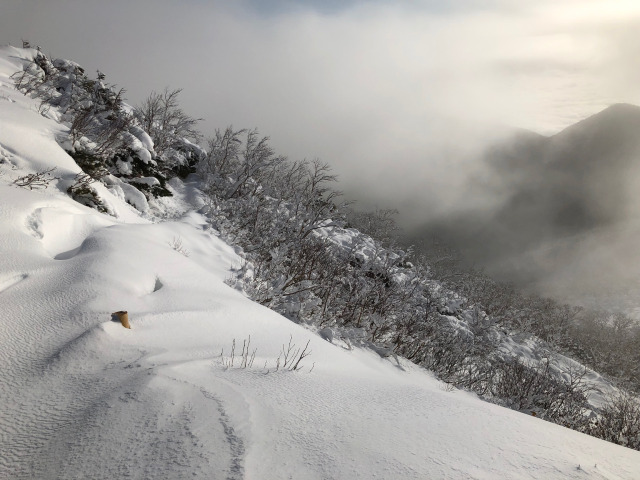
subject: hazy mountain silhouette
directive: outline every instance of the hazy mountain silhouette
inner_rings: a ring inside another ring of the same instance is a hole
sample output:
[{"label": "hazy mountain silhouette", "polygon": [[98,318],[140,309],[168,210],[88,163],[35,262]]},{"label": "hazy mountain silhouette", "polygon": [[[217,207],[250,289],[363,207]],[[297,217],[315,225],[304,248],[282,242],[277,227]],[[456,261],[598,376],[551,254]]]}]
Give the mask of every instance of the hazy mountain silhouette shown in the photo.
[{"label": "hazy mountain silhouette", "polygon": [[[459,213],[431,221],[409,233],[409,240],[428,249],[430,239],[435,237],[450,243],[460,249],[468,261],[484,266],[496,276],[525,285],[539,284],[549,277],[566,276],[562,269],[571,264],[588,263],[589,252],[583,252],[579,247],[588,243],[586,237],[594,235],[611,240],[608,231],[625,232],[627,236],[636,229],[630,228],[640,210],[640,123],[640,107],[626,104],[616,104],[550,137],[524,131],[519,132],[506,141],[487,149],[481,157],[492,174],[484,193],[495,199],[493,210],[481,210],[470,207]],[[583,272],[584,275],[598,275],[598,272]]]}]

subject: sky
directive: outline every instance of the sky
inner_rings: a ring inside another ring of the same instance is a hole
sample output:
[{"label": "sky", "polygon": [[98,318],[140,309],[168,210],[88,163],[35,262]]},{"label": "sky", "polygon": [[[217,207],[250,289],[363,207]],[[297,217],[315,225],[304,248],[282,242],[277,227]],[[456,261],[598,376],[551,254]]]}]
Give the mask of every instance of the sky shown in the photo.
[{"label": "sky", "polygon": [[430,0],[398,1],[278,0],[272,1],[170,0],[0,0],[0,43],[19,45],[24,38],[53,56],[75,60],[91,72],[100,69],[110,82],[126,89],[129,102],[137,105],[153,90],[182,87],[181,106],[192,116],[204,119],[200,125],[205,136],[230,124],[237,128],[257,128],[270,138],[277,151],[293,159],[318,158],[331,164],[342,180],[344,189],[371,205],[400,208],[406,218],[418,219],[427,210],[441,213],[464,203],[472,183],[484,173],[471,159],[475,150],[504,134],[504,128],[525,128],[549,135],[616,102],[640,103],[640,69],[637,63],[640,43],[640,3],[635,0]]}]

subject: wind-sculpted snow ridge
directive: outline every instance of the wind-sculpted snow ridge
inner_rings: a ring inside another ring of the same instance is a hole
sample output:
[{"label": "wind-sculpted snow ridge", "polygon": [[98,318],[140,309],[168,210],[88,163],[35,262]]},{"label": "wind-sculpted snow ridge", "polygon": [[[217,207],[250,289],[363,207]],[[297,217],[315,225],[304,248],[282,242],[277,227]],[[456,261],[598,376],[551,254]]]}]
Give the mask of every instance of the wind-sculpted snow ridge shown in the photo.
[{"label": "wind-sculpted snow ridge", "polygon": [[[183,209],[198,197],[191,185],[175,180],[168,185],[175,197],[161,202],[150,200],[150,208],[173,220],[154,223],[145,218],[113,190],[99,184],[95,187],[117,215],[104,214],[70,199],[65,181],[80,170],[54,138],[65,130],[59,123],[38,113],[38,102],[14,90],[9,76],[31,52],[7,47],[0,51],[0,103],[0,142],[6,161],[0,163],[0,438],[0,478],[21,479],[204,478],[253,479],[380,478],[393,479],[526,478],[627,479],[640,478],[640,453],[478,400],[474,395],[449,388],[404,358],[382,357],[371,350],[352,348],[338,339],[330,342],[249,299],[223,282],[243,261],[201,214]],[[20,188],[12,182],[21,175],[55,167],[57,180],[39,191]],[[310,353],[295,371],[279,368],[289,340],[299,349],[309,342]],[[111,313],[127,309],[133,329],[126,329],[112,320]],[[243,368],[241,344],[251,336],[252,363]]]}]

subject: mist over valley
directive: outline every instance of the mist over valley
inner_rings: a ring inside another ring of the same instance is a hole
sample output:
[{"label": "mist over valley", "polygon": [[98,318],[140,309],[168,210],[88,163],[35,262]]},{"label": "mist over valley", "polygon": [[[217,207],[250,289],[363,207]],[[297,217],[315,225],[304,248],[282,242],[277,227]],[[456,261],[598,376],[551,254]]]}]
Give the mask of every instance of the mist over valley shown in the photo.
[{"label": "mist over valley", "polygon": [[469,179],[468,197],[451,211],[429,217],[429,208],[425,205],[423,223],[414,217],[405,225],[406,240],[424,251],[429,249],[434,239],[450,244],[460,251],[465,265],[480,267],[499,280],[511,282],[528,291],[575,303],[629,309],[639,305],[640,224],[638,220],[640,152],[640,107],[627,104],[616,104],[549,137],[525,131],[514,133],[508,138],[483,149],[476,159],[486,175],[477,180]]}]

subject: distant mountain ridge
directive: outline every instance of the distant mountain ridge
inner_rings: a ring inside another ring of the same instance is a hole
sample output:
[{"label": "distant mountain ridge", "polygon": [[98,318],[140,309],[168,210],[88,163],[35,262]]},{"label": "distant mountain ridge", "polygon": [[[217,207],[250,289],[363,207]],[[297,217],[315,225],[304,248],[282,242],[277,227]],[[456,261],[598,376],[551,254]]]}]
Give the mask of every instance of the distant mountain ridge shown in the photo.
[{"label": "distant mountain ridge", "polygon": [[623,122],[633,122],[636,127],[640,127],[640,106],[627,103],[617,103],[611,105],[603,110],[580,121],[567,127],[556,134],[549,137],[550,138],[561,137],[592,129],[597,130],[601,130],[605,127],[620,127],[624,125]]},{"label": "distant mountain ridge", "polygon": [[[556,242],[561,239],[580,238],[584,235],[623,224],[638,216],[640,200],[640,107],[628,104],[615,104],[549,137],[525,131],[516,133],[508,140],[492,146],[483,153],[482,159],[491,173],[491,180],[484,193],[500,199],[499,206],[491,211],[468,210],[427,224],[411,233],[410,240],[419,244],[426,238],[436,237],[453,244],[463,251],[468,260],[485,266],[500,278],[524,284],[539,282],[541,273],[537,265],[514,260],[524,253]],[[563,263],[561,258],[557,263],[560,269]]]}]

